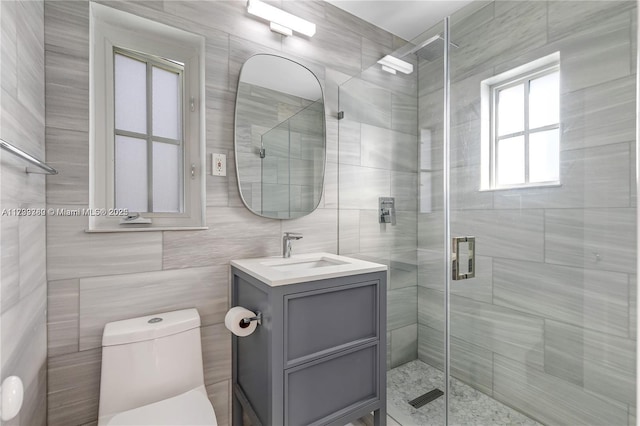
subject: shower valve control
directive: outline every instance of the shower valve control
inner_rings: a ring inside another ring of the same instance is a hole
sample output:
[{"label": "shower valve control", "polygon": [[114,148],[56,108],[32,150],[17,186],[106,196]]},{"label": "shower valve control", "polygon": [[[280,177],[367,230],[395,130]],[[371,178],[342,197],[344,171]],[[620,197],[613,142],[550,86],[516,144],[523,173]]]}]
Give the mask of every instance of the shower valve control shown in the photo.
[{"label": "shower valve control", "polygon": [[394,197],[379,197],[379,223],[389,223],[394,226],[396,225],[395,198]]}]

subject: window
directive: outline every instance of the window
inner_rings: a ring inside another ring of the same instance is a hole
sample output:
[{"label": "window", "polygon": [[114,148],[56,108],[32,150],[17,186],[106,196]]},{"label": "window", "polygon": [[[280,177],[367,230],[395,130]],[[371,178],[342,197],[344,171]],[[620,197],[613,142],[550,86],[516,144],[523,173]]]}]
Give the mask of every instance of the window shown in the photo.
[{"label": "window", "polygon": [[557,58],[557,53],[534,63],[506,73],[483,82],[483,102],[489,101],[488,108],[483,108],[483,120],[489,120],[488,124],[483,121],[483,127],[488,130],[488,137],[483,137],[483,170],[482,189],[496,189],[556,185],[560,184],[559,155],[560,148],[559,89],[559,68],[557,59],[549,65],[550,59]]},{"label": "window", "polygon": [[183,134],[181,125],[182,107],[181,97],[183,65],[164,59],[114,48],[114,55],[115,177],[115,208],[136,212],[183,212],[183,189],[182,162]]},{"label": "window", "polygon": [[[204,108],[200,108],[200,99],[204,99],[204,39],[199,36],[91,2],[92,55],[91,68],[92,91],[91,96],[91,157],[90,210],[108,213],[89,216],[89,231],[102,231],[182,229],[203,228],[205,219],[204,196],[204,134]],[[127,223],[118,212],[141,213],[145,219]]]}]

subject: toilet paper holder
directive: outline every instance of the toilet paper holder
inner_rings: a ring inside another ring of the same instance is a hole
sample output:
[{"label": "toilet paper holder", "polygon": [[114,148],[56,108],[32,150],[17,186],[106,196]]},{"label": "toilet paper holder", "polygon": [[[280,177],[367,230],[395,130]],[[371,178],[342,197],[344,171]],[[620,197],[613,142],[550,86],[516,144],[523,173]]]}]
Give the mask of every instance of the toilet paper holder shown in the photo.
[{"label": "toilet paper holder", "polygon": [[256,316],[248,318],[243,318],[241,321],[240,325],[243,329],[244,328],[248,327],[251,322],[256,321],[258,325],[262,325],[262,313],[258,311],[256,311]]}]

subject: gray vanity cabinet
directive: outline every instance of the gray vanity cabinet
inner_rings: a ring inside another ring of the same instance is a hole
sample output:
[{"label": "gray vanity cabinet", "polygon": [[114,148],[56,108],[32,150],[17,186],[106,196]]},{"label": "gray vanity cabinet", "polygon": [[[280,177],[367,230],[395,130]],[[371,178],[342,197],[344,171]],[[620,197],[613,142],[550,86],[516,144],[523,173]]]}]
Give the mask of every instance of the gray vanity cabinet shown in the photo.
[{"label": "gray vanity cabinet", "polygon": [[242,306],[262,313],[262,322],[252,334],[246,337],[233,336],[232,346],[233,368],[233,426],[243,425],[243,414],[253,426],[266,425],[276,426],[329,425],[342,426],[373,411],[376,425],[384,425],[386,421],[386,271],[272,287],[232,266],[232,306]]}]

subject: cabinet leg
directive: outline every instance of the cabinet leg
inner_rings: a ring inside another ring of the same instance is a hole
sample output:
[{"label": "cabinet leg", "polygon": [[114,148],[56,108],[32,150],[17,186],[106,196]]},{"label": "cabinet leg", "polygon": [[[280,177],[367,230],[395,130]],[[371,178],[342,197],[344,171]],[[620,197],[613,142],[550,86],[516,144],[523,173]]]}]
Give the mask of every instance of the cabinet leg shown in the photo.
[{"label": "cabinet leg", "polygon": [[386,410],[385,408],[381,408],[373,412],[374,422],[373,421],[374,426],[386,426],[387,422]]}]

